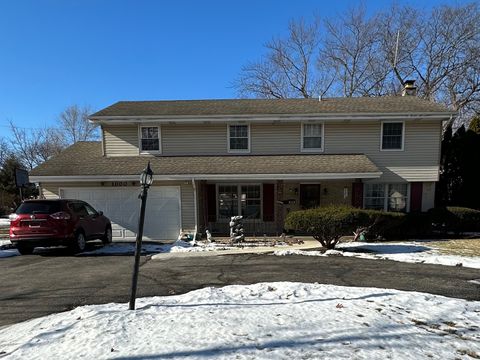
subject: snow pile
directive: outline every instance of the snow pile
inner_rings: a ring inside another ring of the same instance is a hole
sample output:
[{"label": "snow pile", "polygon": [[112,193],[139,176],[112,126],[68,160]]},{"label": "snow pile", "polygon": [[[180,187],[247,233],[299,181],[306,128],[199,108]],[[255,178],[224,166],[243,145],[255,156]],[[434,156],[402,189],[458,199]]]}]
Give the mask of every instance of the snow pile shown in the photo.
[{"label": "snow pile", "polygon": [[[197,252],[219,250],[226,249],[212,244],[208,245],[194,246],[190,243],[182,240],[178,240],[171,244],[160,244],[142,243],[142,254],[168,253],[183,252]],[[134,241],[131,243],[113,243],[92,251],[85,252],[78,254],[79,256],[86,255],[129,255],[134,253],[136,245]]]},{"label": "snow pile", "polygon": [[[95,250],[81,253],[80,256],[83,255],[129,255],[135,252],[136,245],[135,241],[130,243],[112,243]],[[162,244],[142,243],[142,254],[158,253],[165,252],[172,252],[179,251],[182,249],[193,247],[190,243],[180,240],[178,240],[171,244]]]},{"label": "snow pile", "polygon": [[324,253],[320,251],[286,250],[275,251],[273,255],[281,256],[294,255],[317,256],[346,256],[370,259],[384,259],[405,262],[434,264],[452,266],[461,266],[473,268],[480,268],[480,257],[471,257],[455,255],[448,255],[440,253],[438,250],[420,244],[407,242],[393,243],[373,243],[367,244],[359,242],[353,242],[349,243],[342,243],[336,246],[338,250],[328,250]]},{"label": "snow pile", "polygon": [[0,258],[4,258],[9,257],[16,256],[20,255],[18,251],[16,249],[12,248],[13,246],[10,240],[0,240]]},{"label": "snow pile", "polygon": [[0,240],[0,248],[3,247],[7,247],[12,245],[11,241],[6,239],[5,240],[1,239]]},{"label": "snow pile", "polygon": [[20,254],[17,249],[0,249],[0,258],[3,258],[15,256],[21,255]]},{"label": "snow pile", "polygon": [[480,303],[420,293],[370,288],[356,288],[327,285],[294,283],[263,283],[247,286],[229,286],[222,288],[206,288],[178,296],[137,299],[137,311],[129,311],[127,304],[110,304],[79,307],[71,311],[32,320],[0,329],[0,353],[6,359],[67,359],[80,358],[95,359],[136,358],[203,359],[207,358],[226,359],[239,358],[258,359],[303,359],[326,358],[387,359],[459,358],[463,359],[480,354]]}]

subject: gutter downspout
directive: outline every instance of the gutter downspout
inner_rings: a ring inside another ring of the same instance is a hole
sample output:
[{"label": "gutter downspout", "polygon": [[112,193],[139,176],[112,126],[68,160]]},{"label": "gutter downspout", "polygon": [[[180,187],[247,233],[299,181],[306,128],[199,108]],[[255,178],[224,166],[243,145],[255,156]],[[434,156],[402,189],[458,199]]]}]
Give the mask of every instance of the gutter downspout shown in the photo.
[{"label": "gutter downspout", "polygon": [[195,231],[193,239],[193,243],[195,244],[198,230],[198,218],[197,199],[197,195],[195,179],[196,178],[192,178],[192,184],[194,195],[194,207],[195,225]]}]

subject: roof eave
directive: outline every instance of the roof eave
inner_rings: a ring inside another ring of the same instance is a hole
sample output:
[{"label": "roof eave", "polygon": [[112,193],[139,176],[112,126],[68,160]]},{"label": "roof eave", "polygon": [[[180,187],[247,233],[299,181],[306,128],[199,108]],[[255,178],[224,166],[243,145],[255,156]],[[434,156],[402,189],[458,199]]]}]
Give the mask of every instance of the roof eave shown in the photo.
[{"label": "roof eave", "polygon": [[315,121],[344,121],[353,120],[357,121],[364,120],[381,120],[385,119],[400,120],[413,120],[424,119],[444,121],[456,116],[457,112],[444,111],[446,112],[424,112],[368,113],[343,113],[289,114],[265,114],[255,115],[251,114],[235,115],[143,115],[137,116],[133,115],[123,116],[90,116],[89,120],[94,123],[103,124],[147,123],[151,122],[162,123],[180,122],[185,123],[192,122],[236,122],[240,121],[275,122],[302,121],[308,120]]},{"label": "roof eave", "polygon": [[[355,179],[359,178],[364,179],[375,179],[380,177],[383,173],[379,171],[371,172],[343,173],[309,173],[287,174],[196,174],[186,174],[154,175],[154,180],[160,181],[175,180],[318,180]],[[91,182],[114,181],[139,181],[139,175],[83,175],[61,176],[52,176],[30,175],[30,181],[35,183],[54,182]]]}]

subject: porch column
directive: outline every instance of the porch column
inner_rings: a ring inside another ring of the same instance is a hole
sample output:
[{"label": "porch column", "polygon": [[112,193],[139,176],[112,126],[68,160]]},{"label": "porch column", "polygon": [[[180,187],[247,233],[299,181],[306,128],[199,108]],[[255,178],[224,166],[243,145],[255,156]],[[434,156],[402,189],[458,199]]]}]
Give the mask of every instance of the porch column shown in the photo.
[{"label": "porch column", "polygon": [[275,209],[275,225],[277,233],[280,234],[283,232],[284,224],[284,206],[278,202],[284,199],[284,181],[279,179],[276,183]]}]

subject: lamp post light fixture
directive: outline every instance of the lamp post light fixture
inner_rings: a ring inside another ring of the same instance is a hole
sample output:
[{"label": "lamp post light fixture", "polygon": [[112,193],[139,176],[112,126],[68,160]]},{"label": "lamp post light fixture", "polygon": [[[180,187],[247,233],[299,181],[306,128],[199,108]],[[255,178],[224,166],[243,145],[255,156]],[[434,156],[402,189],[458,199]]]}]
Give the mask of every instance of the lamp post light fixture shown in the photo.
[{"label": "lamp post light fixture", "polygon": [[153,172],[150,166],[150,162],[148,162],[148,165],[142,173],[140,178],[141,190],[139,197],[141,200],[141,207],[137,233],[136,238],[135,258],[131,289],[131,293],[129,305],[129,310],[135,310],[135,304],[140,258],[142,246],[142,240],[144,223],[146,203],[148,191],[148,189],[153,182]]}]

